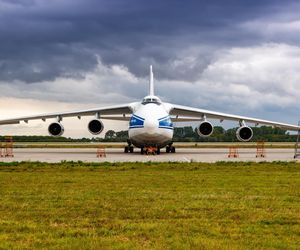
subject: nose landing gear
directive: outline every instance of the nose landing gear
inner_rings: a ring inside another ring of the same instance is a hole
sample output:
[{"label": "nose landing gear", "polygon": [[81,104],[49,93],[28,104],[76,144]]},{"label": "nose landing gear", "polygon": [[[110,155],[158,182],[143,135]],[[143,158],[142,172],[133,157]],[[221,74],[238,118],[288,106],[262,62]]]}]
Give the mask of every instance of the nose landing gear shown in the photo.
[{"label": "nose landing gear", "polygon": [[145,147],[143,147],[141,148],[141,152],[142,156],[144,154],[150,155],[149,154],[157,155],[155,154],[159,155],[160,153],[160,148],[158,147],[149,146]]}]

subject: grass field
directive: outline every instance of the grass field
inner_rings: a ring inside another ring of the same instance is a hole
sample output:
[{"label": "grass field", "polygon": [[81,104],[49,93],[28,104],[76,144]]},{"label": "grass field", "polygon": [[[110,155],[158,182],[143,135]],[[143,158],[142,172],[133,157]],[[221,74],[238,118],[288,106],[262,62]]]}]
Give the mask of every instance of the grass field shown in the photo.
[{"label": "grass field", "polygon": [[222,162],[213,164],[199,163],[119,163],[89,164],[70,162],[63,162],[59,164],[33,163],[0,163],[0,249],[27,249],[31,248],[58,249],[300,249],[300,164],[279,162],[271,163],[229,163]]}]

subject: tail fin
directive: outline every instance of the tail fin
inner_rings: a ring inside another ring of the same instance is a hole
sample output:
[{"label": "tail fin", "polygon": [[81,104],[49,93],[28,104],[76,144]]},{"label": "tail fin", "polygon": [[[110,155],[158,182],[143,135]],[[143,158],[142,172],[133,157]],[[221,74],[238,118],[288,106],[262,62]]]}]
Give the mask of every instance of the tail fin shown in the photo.
[{"label": "tail fin", "polygon": [[152,65],[150,65],[150,72],[149,87],[149,95],[153,96],[154,94],[154,85],[153,76]]}]

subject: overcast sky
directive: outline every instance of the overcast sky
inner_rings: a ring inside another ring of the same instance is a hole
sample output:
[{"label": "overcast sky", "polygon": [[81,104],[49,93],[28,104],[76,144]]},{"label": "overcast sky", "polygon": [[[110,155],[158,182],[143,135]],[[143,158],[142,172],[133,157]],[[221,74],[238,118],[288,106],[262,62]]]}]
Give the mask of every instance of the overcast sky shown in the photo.
[{"label": "overcast sky", "polygon": [[[155,92],[165,101],[207,109],[285,122],[296,123],[300,118],[300,1],[264,0],[186,0],[108,0],[0,0],[0,118],[62,110],[88,108],[128,102],[139,100],[147,94],[149,65],[153,63],[155,78]],[[0,134],[46,134],[45,126],[38,122],[34,122],[28,125],[0,127]],[[66,136],[88,136],[85,121],[79,123],[71,119],[66,122]],[[117,124],[105,121],[106,129],[126,129],[126,123]]]}]

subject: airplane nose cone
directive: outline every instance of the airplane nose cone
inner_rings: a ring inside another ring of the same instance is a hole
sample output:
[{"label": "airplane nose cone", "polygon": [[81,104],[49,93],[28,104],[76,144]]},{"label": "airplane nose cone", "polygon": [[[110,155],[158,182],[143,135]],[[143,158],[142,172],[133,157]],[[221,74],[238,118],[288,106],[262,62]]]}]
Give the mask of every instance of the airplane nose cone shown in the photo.
[{"label": "airplane nose cone", "polygon": [[153,119],[146,119],[144,123],[144,127],[149,134],[154,134],[156,131],[158,127],[158,121],[157,121]]}]

